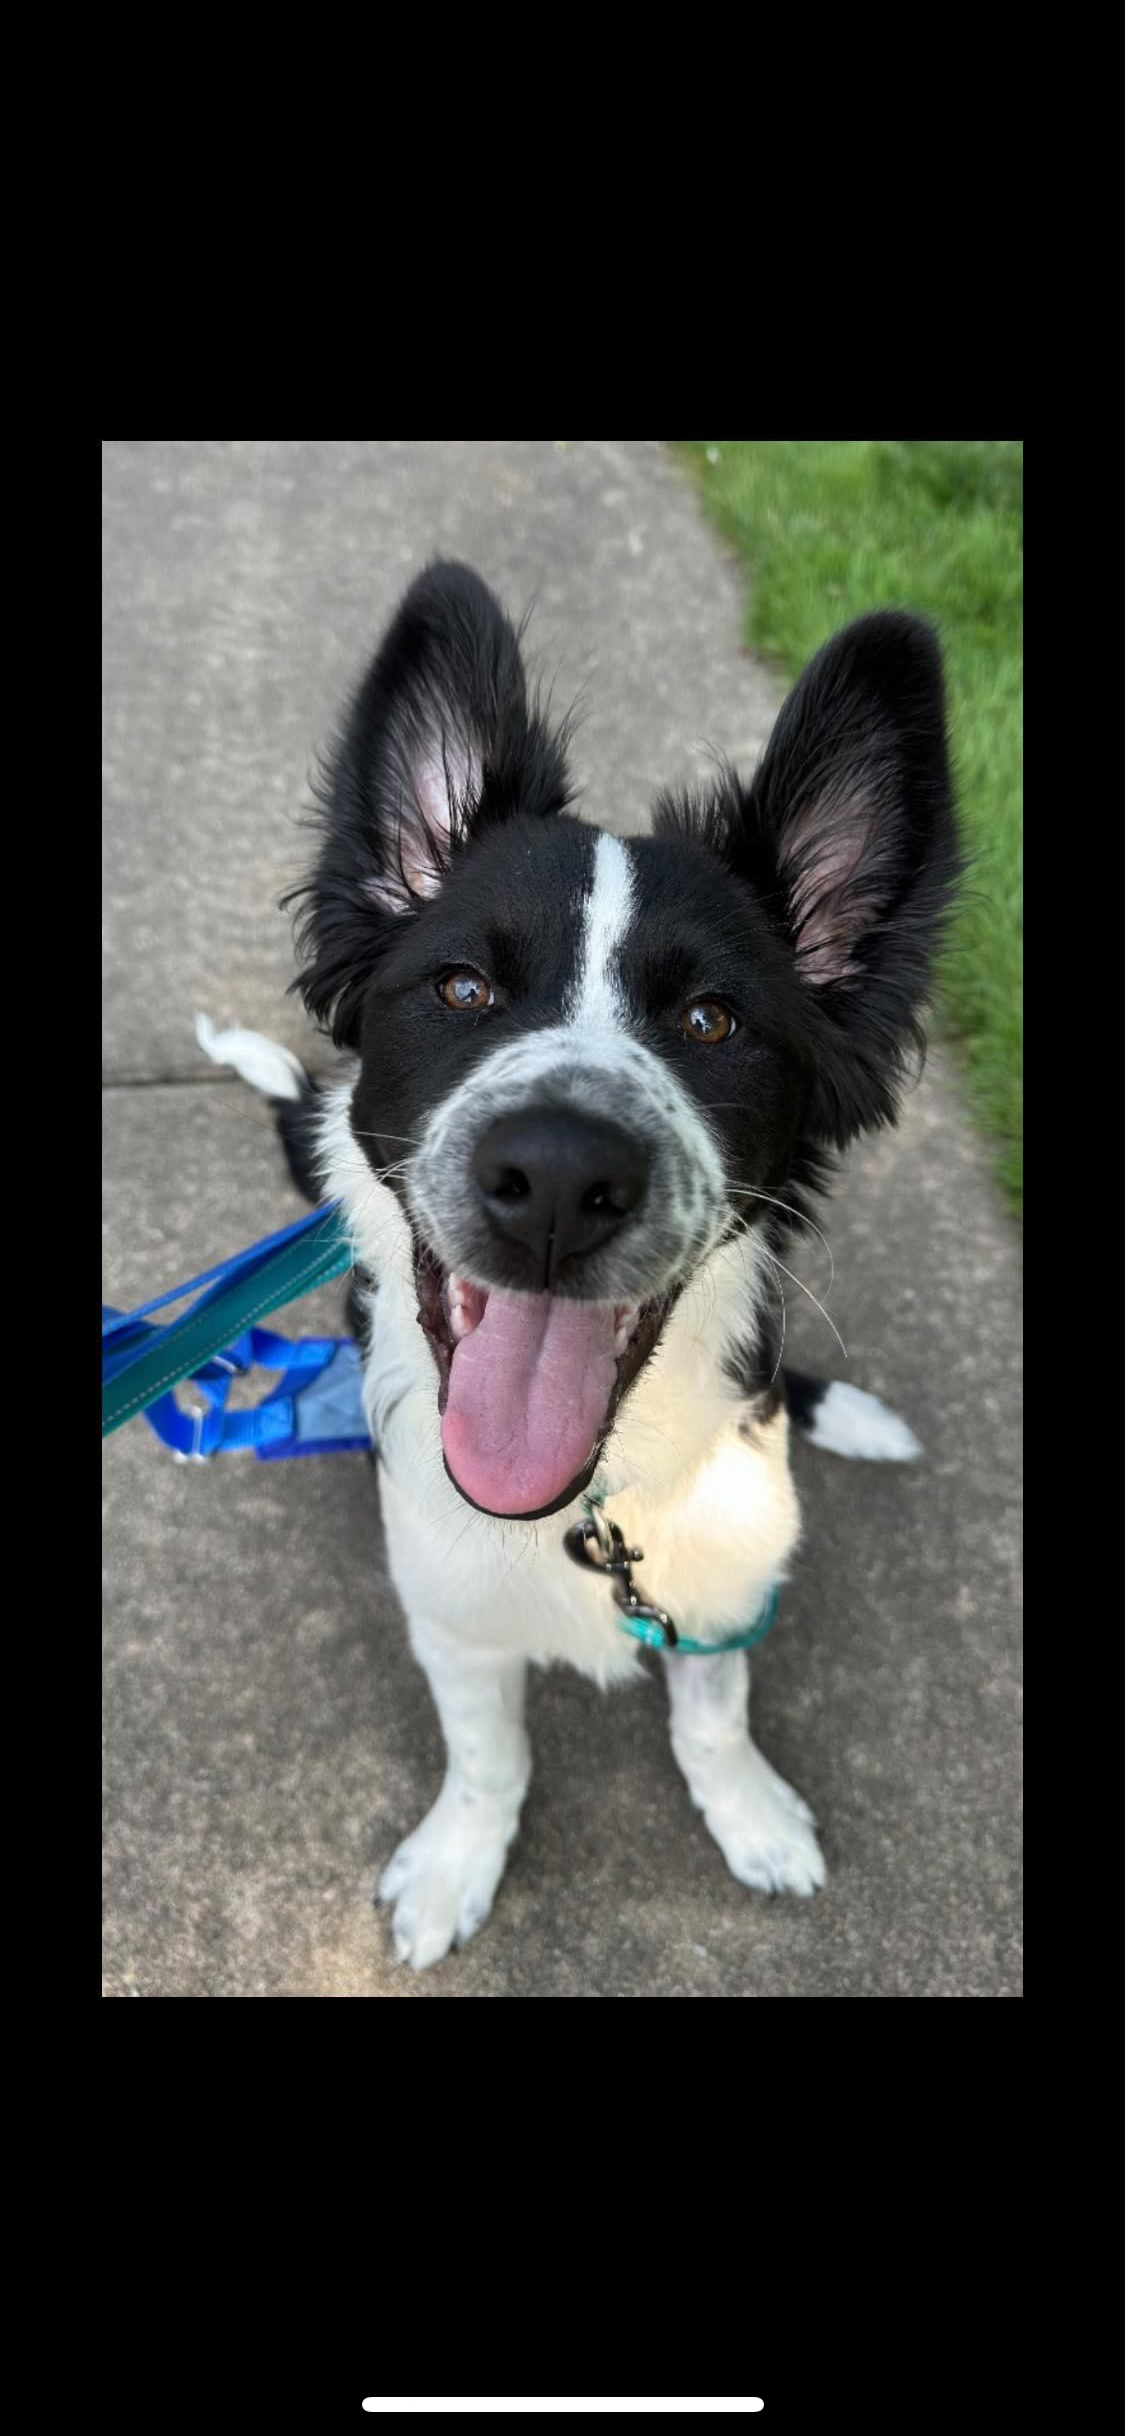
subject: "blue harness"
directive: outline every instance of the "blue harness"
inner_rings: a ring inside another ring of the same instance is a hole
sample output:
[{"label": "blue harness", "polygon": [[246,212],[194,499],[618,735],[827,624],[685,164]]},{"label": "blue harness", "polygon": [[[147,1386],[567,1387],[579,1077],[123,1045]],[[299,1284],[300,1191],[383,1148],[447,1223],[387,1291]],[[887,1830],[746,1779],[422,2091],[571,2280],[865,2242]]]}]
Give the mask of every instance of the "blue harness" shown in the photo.
[{"label": "blue harness", "polygon": [[[102,1306],[102,1436],[107,1436],[139,1413],[178,1460],[206,1460],[220,1452],[251,1449],[260,1460],[373,1449],[364,1410],[360,1353],[352,1337],[286,1338],[260,1325],[261,1318],[353,1267],[354,1251],[337,1201],[128,1313]],[[607,1574],[623,1630],[647,1645],[687,1655],[714,1655],[755,1646],[776,1618],[779,1594],[773,1587],[753,1623],[730,1638],[707,1642],[686,1637],[634,1583],[630,1566],[643,1552],[626,1548],[620,1530],[601,1515],[602,1497],[596,1493],[583,1500],[585,1520],[566,1532],[566,1546],[576,1562]],[[246,1410],[227,1411],[231,1382],[259,1367],[283,1373],[279,1385]],[[185,1412],[173,1390],[189,1379],[203,1401]],[[159,1322],[150,1315],[194,1297],[176,1319]]]}]

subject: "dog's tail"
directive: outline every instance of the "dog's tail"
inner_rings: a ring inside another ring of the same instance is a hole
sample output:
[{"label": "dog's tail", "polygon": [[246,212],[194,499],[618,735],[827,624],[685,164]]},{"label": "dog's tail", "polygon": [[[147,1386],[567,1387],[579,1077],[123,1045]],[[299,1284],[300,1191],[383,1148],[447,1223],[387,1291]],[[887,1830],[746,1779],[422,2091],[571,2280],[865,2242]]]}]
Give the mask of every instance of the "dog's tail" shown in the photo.
[{"label": "dog's tail", "polygon": [[[319,1126],[326,1086],[309,1074],[295,1054],[263,1035],[238,1026],[221,1031],[205,1013],[196,1016],[195,1030],[199,1045],[215,1064],[233,1068],[245,1081],[271,1101],[290,1176],[298,1192],[315,1208],[326,1198],[318,1153]],[[348,1326],[362,1349],[366,1348],[371,1324],[365,1294],[375,1282],[358,1268],[349,1274],[345,1309]]]},{"label": "dog's tail", "polygon": [[294,1053],[263,1035],[238,1026],[220,1031],[205,1013],[196,1016],[195,1029],[198,1043],[214,1064],[232,1067],[245,1081],[271,1101],[291,1177],[297,1189],[314,1207],[325,1197],[317,1161],[317,1130],[323,1104],[324,1086],[311,1076]]},{"label": "dog's tail", "polygon": [[918,1458],[924,1450],[905,1421],[873,1394],[839,1382],[825,1382],[785,1368],[782,1373],[787,1408],[793,1424],[813,1445],[847,1458],[907,1463]]},{"label": "dog's tail", "polygon": [[[239,1027],[220,1031],[204,1013],[196,1017],[196,1040],[215,1064],[232,1067],[250,1085],[271,1100],[290,1175],[298,1191],[314,1206],[324,1197],[317,1159],[317,1137],[325,1086],[310,1075],[295,1054],[261,1034]],[[923,1450],[905,1421],[874,1395],[840,1382],[827,1382],[784,1368],[782,1377],[787,1407],[793,1425],[815,1446],[849,1459],[901,1462],[917,1459]]]}]

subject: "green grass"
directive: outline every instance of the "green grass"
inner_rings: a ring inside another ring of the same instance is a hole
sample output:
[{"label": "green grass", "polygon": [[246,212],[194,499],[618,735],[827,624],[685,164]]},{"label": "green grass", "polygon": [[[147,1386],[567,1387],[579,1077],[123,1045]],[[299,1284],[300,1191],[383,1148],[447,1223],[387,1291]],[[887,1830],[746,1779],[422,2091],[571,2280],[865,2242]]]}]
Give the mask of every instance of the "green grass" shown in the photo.
[{"label": "green grass", "polygon": [[994,1142],[998,1176],[1011,1207],[1020,1210],[1022,1178],[1022,818],[1021,779],[1022,443],[1018,442],[739,441],[683,443],[713,517],[745,561],[751,577],[746,639],[787,676],[795,676],[826,637],[858,615],[888,605],[911,608],[931,619],[942,639],[947,672],[951,741],[962,832],[971,867],[939,978],[938,1027],[960,1055],[971,1104]]}]

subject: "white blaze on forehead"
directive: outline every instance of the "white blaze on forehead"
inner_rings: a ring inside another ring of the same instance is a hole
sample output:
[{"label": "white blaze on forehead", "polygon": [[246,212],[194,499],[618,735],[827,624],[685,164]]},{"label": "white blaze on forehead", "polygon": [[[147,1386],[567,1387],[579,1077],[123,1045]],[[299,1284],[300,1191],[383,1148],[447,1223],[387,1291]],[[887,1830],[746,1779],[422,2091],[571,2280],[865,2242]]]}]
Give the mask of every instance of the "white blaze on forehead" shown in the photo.
[{"label": "white blaze on forehead", "polygon": [[612,835],[596,834],[589,888],[579,907],[576,973],[556,1021],[494,1047],[430,1114],[406,1172],[415,1224],[451,1270],[470,1272],[479,1197],[472,1176],[473,1149],[493,1117],[520,1107],[571,1106],[614,1119],[625,1106],[630,1127],[652,1151],[654,1183],[644,1226],[630,1230],[631,1251],[603,1298],[616,1304],[648,1298],[684,1274],[715,1247],[727,1220],[722,1154],[702,1115],[663,1058],[637,1036],[620,976],[621,948],[636,916],[636,862],[628,845]]},{"label": "white blaze on forehead", "polygon": [[614,972],[616,954],[631,920],[633,908],[633,874],[626,844],[614,836],[602,834],[597,839],[592,886],[586,903],[579,975],[565,1011],[565,1020],[585,1028],[610,1030],[619,1028],[625,1020],[626,1006]]}]

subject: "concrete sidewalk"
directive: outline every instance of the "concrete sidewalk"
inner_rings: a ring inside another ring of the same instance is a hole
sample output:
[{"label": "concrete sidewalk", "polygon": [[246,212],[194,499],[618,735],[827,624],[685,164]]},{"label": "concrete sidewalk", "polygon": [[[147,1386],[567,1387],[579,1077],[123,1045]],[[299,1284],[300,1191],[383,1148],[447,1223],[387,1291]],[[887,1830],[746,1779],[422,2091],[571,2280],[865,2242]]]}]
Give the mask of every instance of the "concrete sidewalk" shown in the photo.
[{"label": "concrete sidewalk", "polygon": [[[436,1795],[443,1761],[438,1724],[385,1577],[372,1472],[364,1458],[176,1466],[139,1423],[106,1444],[107,1995],[1019,1995],[1019,1251],[948,1073],[935,1058],[898,1131],[855,1153],[825,1221],[837,1263],[831,1309],[851,1361],[802,1294],[791,1295],[787,1358],[874,1389],[905,1413],[927,1450],[916,1469],[864,1468],[798,1449],[805,1540],[777,1630],[754,1666],[754,1732],[819,1815],[830,1883],[812,1902],[770,1901],[737,1887],[691,1806],[670,1752],[657,1661],[643,1688],[607,1698],[565,1670],[532,1677],[529,1718],[536,1763],[520,1835],[490,1923],[464,1952],[418,1978],[398,1968],[370,1897],[379,1866]],[[205,1063],[193,1039],[197,1007],[279,1037],[323,1071],[326,1055],[291,998],[291,937],[275,900],[307,858],[298,820],[314,755],[405,583],[437,551],[469,558],[515,610],[537,600],[529,643],[562,706],[582,690],[587,709],[574,754],[589,816],[623,830],[642,825],[655,786],[702,769],[708,744],[751,766],[781,695],[739,646],[742,582],[703,524],[691,488],[656,443],[109,443],[106,449],[105,1298],[131,1304],[298,1215],[264,1103]],[[291,1331],[340,1326],[340,1293],[328,1290],[280,1318]],[[824,1257],[815,1243],[796,1265],[823,1297]]]}]

